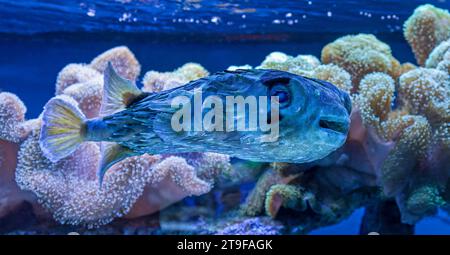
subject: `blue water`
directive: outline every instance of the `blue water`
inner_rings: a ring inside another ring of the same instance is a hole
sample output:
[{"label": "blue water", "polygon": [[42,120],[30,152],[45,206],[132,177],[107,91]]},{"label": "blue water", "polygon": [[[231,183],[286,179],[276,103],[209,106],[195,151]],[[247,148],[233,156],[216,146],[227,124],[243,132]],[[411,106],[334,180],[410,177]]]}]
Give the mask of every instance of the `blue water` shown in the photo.
[{"label": "blue water", "polygon": [[[450,9],[450,2],[446,0],[421,0],[397,1],[391,0],[369,1],[292,0],[288,1],[253,0],[241,1],[218,1],[184,0],[170,1],[148,0],[116,0],[72,1],[49,0],[41,1],[33,0],[11,1],[0,0],[0,91],[9,91],[17,94],[28,107],[27,118],[35,118],[41,113],[42,107],[54,94],[56,75],[66,64],[88,62],[100,53],[115,46],[126,45],[134,52],[142,66],[142,74],[149,70],[170,71],[187,62],[198,62],[211,72],[220,71],[231,65],[258,65],[271,51],[281,51],[291,55],[308,54],[319,56],[324,45],[345,34],[372,33],[391,46],[394,56],[402,62],[414,62],[413,56],[402,35],[402,24],[417,6],[424,3],[430,3],[438,7]],[[363,212],[360,208],[348,219],[336,225],[316,230],[311,234],[357,234]],[[416,234],[450,234],[450,225],[438,217],[426,218],[416,226]],[[444,213],[440,213],[440,217],[449,217]]]}]

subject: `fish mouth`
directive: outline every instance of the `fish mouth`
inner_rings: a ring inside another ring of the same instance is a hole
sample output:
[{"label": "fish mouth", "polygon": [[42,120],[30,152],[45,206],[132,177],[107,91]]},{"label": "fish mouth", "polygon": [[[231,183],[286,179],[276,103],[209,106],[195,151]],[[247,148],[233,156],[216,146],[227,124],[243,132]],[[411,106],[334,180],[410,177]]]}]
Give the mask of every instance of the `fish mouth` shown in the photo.
[{"label": "fish mouth", "polygon": [[323,129],[330,130],[341,134],[345,134],[348,132],[348,128],[349,124],[347,120],[343,119],[339,119],[334,117],[324,117],[319,120],[319,127]]}]

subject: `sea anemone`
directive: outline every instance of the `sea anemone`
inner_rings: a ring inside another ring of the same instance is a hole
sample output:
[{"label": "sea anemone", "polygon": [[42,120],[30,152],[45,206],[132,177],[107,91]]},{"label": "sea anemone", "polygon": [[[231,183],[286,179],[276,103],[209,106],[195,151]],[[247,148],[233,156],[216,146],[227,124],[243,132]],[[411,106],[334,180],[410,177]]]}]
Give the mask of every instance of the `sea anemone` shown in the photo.
[{"label": "sea anemone", "polygon": [[450,36],[450,15],[447,10],[441,9],[429,4],[418,6],[412,15],[408,18],[404,24],[404,35],[411,47],[415,55],[418,64],[423,66],[425,63],[430,53],[439,43],[449,38]]}]

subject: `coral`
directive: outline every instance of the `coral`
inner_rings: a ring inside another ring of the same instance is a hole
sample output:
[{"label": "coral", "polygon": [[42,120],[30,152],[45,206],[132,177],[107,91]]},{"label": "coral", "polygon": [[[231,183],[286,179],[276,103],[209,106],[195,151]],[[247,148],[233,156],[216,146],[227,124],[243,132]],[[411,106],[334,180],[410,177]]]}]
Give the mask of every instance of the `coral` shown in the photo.
[{"label": "coral", "polygon": [[401,64],[401,69],[399,75],[401,75],[409,71],[417,68],[418,67],[413,64],[409,62],[408,62]]},{"label": "coral", "polygon": [[427,117],[431,124],[440,123],[447,121],[448,123],[450,116],[449,106],[450,90],[450,78],[447,73],[435,69],[421,68],[417,68],[402,75],[399,79],[399,96],[408,107],[409,111],[413,114],[422,114]]},{"label": "coral", "polygon": [[198,79],[209,75],[208,71],[198,64],[194,63],[187,63],[172,72],[164,72],[150,71],[145,74],[143,80],[143,91],[150,92],[157,92],[173,88],[178,87],[187,83],[190,81]]},{"label": "coral", "polygon": [[[322,51],[321,61],[312,55],[290,56],[281,52],[271,52],[257,68],[278,69],[309,77],[328,81],[352,95],[354,105],[351,117],[351,126],[345,145],[323,159],[305,164],[278,163],[254,165],[246,168],[242,162],[231,165],[229,156],[213,153],[186,153],[162,155],[143,155],[129,158],[113,166],[105,177],[103,185],[99,187],[96,173],[100,156],[99,143],[83,143],[73,155],[53,163],[44,157],[39,145],[40,119],[25,121],[25,105],[11,93],[0,93],[0,149],[0,217],[12,212],[24,202],[30,203],[35,211],[41,205],[60,223],[93,227],[105,224],[119,217],[129,220],[158,212],[172,204],[189,196],[199,196],[212,190],[219,191],[196,199],[195,215],[184,215],[183,219],[199,217],[200,207],[220,202],[225,189],[232,190],[229,208],[235,209],[247,191],[242,191],[241,183],[259,179],[238,212],[228,212],[232,216],[218,224],[214,223],[207,226],[200,221],[187,229],[202,227],[203,232],[223,234],[279,234],[282,229],[292,233],[306,233],[315,228],[337,223],[351,214],[356,208],[367,206],[369,226],[387,219],[378,215],[385,206],[390,208],[387,213],[399,214],[395,222],[402,231],[412,231],[410,226],[425,216],[435,214],[439,207],[449,210],[450,196],[450,116],[449,111],[450,81],[450,46],[448,38],[448,13],[428,5],[417,8],[415,13],[405,24],[405,36],[413,48],[419,63],[428,68],[418,67],[410,63],[400,64],[392,55],[390,47],[371,35],[364,34],[344,36],[325,46]],[[87,64],[69,64],[59,73],[56,84],[56,95],[64,94],[76,100],[82,112],[89,118],[98,117],[102,98],[103,82],[102,73],[107,63],[111,62],[121,75],[135,82],[140,72],[140,65],[129,49],[123,46],[108,50]],[[157,92],[177,87],[210,74],[200,64],[188,63],[171,72],[148,71],[143,78],[144,91]],[[217,211],[203,209],[203,214],[213,217]],[[253,68],[246,66],[230,66],[228,70]],[[253,170],[245,174],[243,170]]]},{"label": "coral", "polygon": [[403,222],[413,224],[423,217],[425,215],[432,215],[436,213],[438,207],[445,205],[445,202],[440,194],[441,193],[437,187],[433,184],[429,185],[425,184],[426,185],[421,185],[412,191],[407,198],[405,202],[405,210],[403,210],[402,220]]},{"label": "coral", "polygon": [[295,57],[287,55],[281,52],[271,52],[265,59],[257,68],[262,69],[273,69],[285,71],[297,74],[302,74],[306,71],[310,71],[316,67],[320,65],[320,61],[314,56],[310,55],[299,55]]},{"label": "coral", "polygon": [[449,55],[449,60],[445,60],[440,62],[437,67],[436,69],[437,69],[441,71],[447,72],[450,76],[450,53],[446,54]]},{"label": "coral", "polygon": [[132,81],[136,80],[140,73],[141,67],[134,54],[130,51],[128,47],[124,46],[119,46],[108,50],[98,56],[91,61],[90,67],[96,70],[101,73],[104,71],[109,61],[110,62],[118,74],[123,77]]},{"label": "coral", "polygon": [[289,58],[292,58],[292,56],[288,56],[288,55],[282,52],[273,52],[266,56],[266,57],[262,63],[260,64],[259,68],[266,69],[272,69],[281,70],[285,69],[284,72],[288,69],[285,63]]},{"label": "coral", "polygon": [[164,178],[169,177],[189,195],[200,195],[208,192],[212,189],[212,184],[199,178],[196,173],[195,168],[187,163],[186,159],[179,157],[173,156],[164,159],[158,164],[152,168],[152,172],[151,183],[157,183],[161,182]]},{"label": "coral", "polygon": [[229,223],[224,226],[220,226],[219,230],[214,234],[221,235],[274,235],[281,234],[283,226],[274,222],[269,218],[254,217],[256,218],[233,219],[231,223]]},{"label": "coral", "polygon": [[[450,39],[447,40],[442,42],[437,46],[437,47],[432,50],[427,59],[425,63],[425,67],[430,68],[436,68],[439,64],[441,62],[445,60],[450,60]],[[449,55],[446,54],[449,53]]]},{"label": "coral", "polygon": [[279,184],[286,184],[298,176],[296,174],[284,176],[278,169],[267,169],[259,178],[254,188],[246,199],[245,203],[241,207],[240,211],[242,215],[250,216],[254,216],[258,215],[263,212],[266,206],[265,203],[265,197],[267,193],[268,193],[272,186]]},{"label": "coral", "polygon": [[310,73],[305,75],[310,77],[327,81],[335,85],[335,86],[348,93],[350,93],[352,86],[351,75],[346,71],[342,68],[336,65],[332,64],[328,64],[324,65],[320,65],[313,69]]},{"label": "coral", "polygon": [[350,35],[339,38],[333,42],[328,44],[322,49],[321,58],[322,62],[325,64],[333,63],[345,69],[352,76],[353,92],[357,91],[357,88],[360,81],[366,74],[374,72],[381,72],[389,74],[394,78],[398,76],[401,67],[400,64],[392,55],[390,47],[386,44],[378,40],[374,35],[366,34],[360,34],[356,35]]},{"label": "coral", "polygon": [[[15,179],[20,188],[36,196],[40,204],[60,223],[85,226],[89,228],[96,227],[111,222],[114,218],[121,217],[134,218],[153,213],[187,196],[204,194],[210,191],[217,176],[231,168],[228,156],[214,153],[199,153],[164,155],[145,155],[128,158],[114,165],[108,173],[100,188],[96,174],[100,155],[99,144],[91,142],[84,143],[70,156],[54,163],[45,158],[39,146],[40,119],[24,122],[24,110],[9,110],[4,112],[17,112],[17,115],[5,114],[5,119],[17,119],[12,125],[20,124],[22,132],[21,137],[22,143],[18,152]],[[69,65],[59,74],[59,92],[74,98],[85,115],[91,119],[99,115],[103,86],[103,80],[99,72],[84,65]],[[122,66],[121,70],[129,74],[138,73],[136,66],[127,67],[127,61],[133,62],[126,48],[116,48],[101,55],[91,63],[98,68],[105,62],[110,61]],[[194,64],[187,64],[176,70],[177,74],[185,79],[191,79],[208,74],[201,66]],[[10,109],[12,104],[16,109],[19,101],[3,100]]]},{"label": "coral", "polygon": [[355,101],[361,111],[361,114],[365,123],[374,127],[378,130],[381,130],[380,124],[388,118],[394,99],[395,85],[394,80],[388,75],[384,73],[371,73],[363,77],[361,81],[359,89],[359,93]]},{"label": "coral", "polygon": [[32,194],[28,192],[22,191],[17,185],[14,179],[14,175],[17,162],[18,144],[8,141],[0,140],[0,219],[14,213],[14,212],[18,210],[24,202],[34,203],[34,198]]},{"label": "coral", "polygon": [[272,69],[285,71],[300,75],[327,81],[335,85],[339,88],[349,93],[352,87],[350,74],[342,68],[333,64],[321,65],[319,60],[315,57],[311,55],[298,55],[297,57],[293,57],[280,52],[271,52],[257,68],[266,69]]},{"label": "coral", "polygon": [[239,69],[252,69],[253,67],[249,65],[245,65],[239,66],[231,65],[233,66],[229,66],[226,70],[231,71],[235,71]]},{"label": "coral", "polygon": [[[31,134],[20,147],[18,165],[16,172],[16,180],[22,189],[32,191],[46,209],[50,211],[55,219],[62,223],[76,225],[81,224],[91,228],[108,223],[115,218],[126,215],[143,195],[145,187],[159,184],[167,177],[172,185],[161,186],[159,192],[173,195],[163,202],[167,205],[174,202],[174,186],[182,189],[181,197],[177,197],[176,201],[186,196],[195,195],[200,195],[209,191],[212,184],[197,177],[196,169],[183,158],[178,156],[163,157],[146,155],[129,158],[113,166],[106,176],[100,189],[96,175],[100,154],[98,145],[94,143],[85,143],[72,155],[58,162],[52,163],[43,156],[38,143],[40,126],[37,122]],[[197,166],[209,161],[202,171],[216,173],[222,171],[218,167],[227,166],[228,157],[220,157],[202,154],[201,160],[196,161]],[[159,211],[162,207],[156,205],[152,212]],[[210,178],[214,178],[214,174],[210,174]],[[208,167],[216,167],[212,169],[205,169]]]},{"label": "coral", "polygon": [[434,5],[427,4],[417,7],[412,15],[408,18],[404,24],[404,36],[410,45],[415,55],[418,64],[423,66],[430,53],[439,43],[450,37],[450,15],[448,11],[432,6]]},{"label": "coral", "polygon": [[272,186],[266,197],[266,213],[289,225],[291,233],[306,233],[316,228],[337,223],[347,217],[357,208],[366,204],[370,201],[376,198],[375,186],[367,186],[366,181],[367,176],[361,174],[358,170],[353,170],[345,167],[333,166],[317,168],[313,171],[308,171],[296,178],[289,185],[281,184]]},{"label": "coral", "polygon": [[106,176],[104,185],[100,188],[95,174],[97,169],[100,155],[99,147],[94,143],[85,143],[71,156],[56,163],[52,163],[44,157],[39,145],[39,137],[40,123],[37,123],[31,134],[20,147],[16,172],[16,181],[22,189],[32,191],[38,198],[40,203],[52,213],[53,217],[61,223],[72,224],[83,224],[90,227],[108,223],[113,219],[127,213],[133,204],[140,195],[148,179],[148,166],[157,159],[150,156],[137,157],[128,159],[114,166],[112,171]]},{"label": "coral", "polygon": [[83,83],[89,81],[93,79],[102,79],[100,72],[99,72],[84,64],[69,64],[62,69],[59,73],[57,77],[56,84],[56,95],[62,94],[65,89],[70,86],[77,83]]},{"label": "coral", "polygon": [[428,68],[435,68],[441,71],[443,71],[449,74],[450,74],[450,39],[447,39],[449,40],[440,43],[430,54],[426,62],[425,66]]},{"label": "coral", "polygon": [[435,129],[434,138],[435,141],[439,143],[443,143],[442,144],[448,151],[450,148],[450,123],[448,122],[442,124]]},{"label": "coral", "polygon": [[19,127],[20,123],[24,122],[25,118],[26,108],[22,101],[15,95],[11,93],[5,92],[1,92],[0,95],[0,139],[17,143],[20,141],[22,135],[21,131],[22,131]]},{"label": "coral", "polygon": [[418,162],[425,157],[428,145],[431,141],[431,127],[428,122],[427,119],[421,116],[408,115],[402,117],[399,125],[405,125],[407,122],[407,126],[402,130],[395,147],[384,162],[380,172],[381,184],[386,195],[390,197],[399,194],[406,186],[413,176],[414,169]]},{"label": "coral", "polygon": [[335,155],[330,155],[331,158],[335,158],[332,164],[336,164],[359,171],[362,175],[366,175],[367,180],[365,182],[367,186],[375,186],[376,184],[375,176],[388,156],[391,152],[395,144],[390,140],[385,140],[380,137],[373,127],[366,125],[363,120],[362,115],[359,109],[355,107],[351,115],[351,125],[346,143],[344,145],[341,150],[336,152]]},{"label": "coral", "polygon": [[272,186],[271,186],[269,190],[266,195],[265,204],[265,208],[266,214],[274,218],[275,218],[278,211],[281,206],[287,208],[293,208],[300,207],[300,210],[305,210],[307,204],[303,203],[299,207],[298,203],[304,202],[298,199],[301,195],[301,190],[297,187],[293,185],[281,184],[277,184]]},{"label": "coral", "polygon": [[187,196],[198,196],[209,192],[213,187],[215,179],[220,175],[230,170],[231,166],[227,155],[212,153],[185,153],[187,154],[161,155],[161,161],[151,167],[149,175],[149,182],[146,186],[142,195],[134,205],[132,209],[125,217],[129,219],[151,214],[157,212],[174,203],[181,200]]},{"label": "coral", "polygon": [[175,71],[175,72],[186,80],[190,81],[205,77],[209,75],[209,72],[203,67],[199,64],[195,63],[186,63]]},{"label": "coral", "polygon": [[272,186],[281,183],[281,178],[275,171],[269,170],[265,172],[260,176],[254,188],[246,199],[246,200],[241,209],[241,214],[248,216],[255,216],[261,214],[265,206],[265,196]]},{"label": "coral", "polygon": [[71,97],[77,101],[80,109],[84,112],[87,118],[93,118],[99,115],[101,106],[103,90],[103,79],[94,78],[94,79],[81,83],[77,83],[70,86],[65,89],[61,94],[67,95]]}]

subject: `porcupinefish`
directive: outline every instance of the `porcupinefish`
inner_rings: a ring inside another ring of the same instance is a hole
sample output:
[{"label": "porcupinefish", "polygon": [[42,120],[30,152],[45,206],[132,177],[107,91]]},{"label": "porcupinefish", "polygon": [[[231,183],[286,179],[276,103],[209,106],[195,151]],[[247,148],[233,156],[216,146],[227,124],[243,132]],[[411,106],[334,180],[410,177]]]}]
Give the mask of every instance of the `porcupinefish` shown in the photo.
[{"label": "porcupinefish", "polygon": [[[343,145],[346,139],[350,124],[351,101],[349,95],[326,81],[304,77],[283,71],[260,69],[228,71],[220,72],[188,83],[180,87],[155,93],[145,93],[138,89],[135,83],[119,76],[109,63],[104,73],[104,89],[100,117],[87,120],[75,101],[67,96],[58,96],[51,99],[44,108],[40,138],[40,147],[47,158],[54,162],[72,154],[83,141],[101,141],[102,158],[98,174],[100,182],[109,167],[125,158],[146,153],[153,154],[167,154],[189,152],[216,152],[247,160],[259,162],[279,162],[304,163],[323,158]],[[243,105],[231,108],[217,105],[219,101],[227,102],[230,97],[237,98],[269,98],[270,103],[256,100],[259,107],[256,111],[270,127],[278,127],[275,139],[261,139],[268,136],[268,129],[263,129],[261,122],[256,123],[256,128],[246,130],[232,129],[241,121],[250,126],[250,117],[245,115],[249,106]],[[193,119],[205,118],[212,112],[224,115],[212,117],[215,129],[209,129],[201,124],[185,124],[189,118],[182,114],[194,114]],[[181,127],[174,128],[174,118],[177,114],[179,118],[176,122],[183,123]],[[201,107],[185,110],[186,106],[196,105]],[[202,93],[199,104],[198,90]],[[208,98],[213,100],[207,104]]]}]

